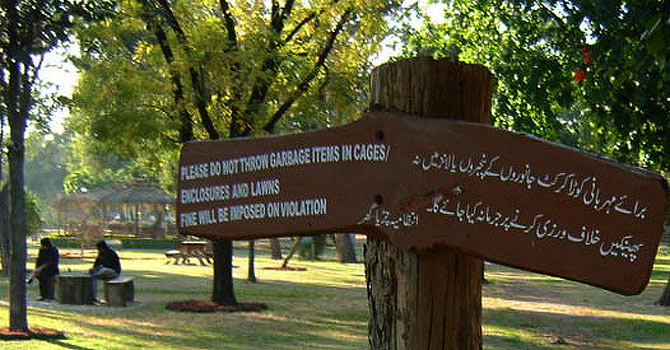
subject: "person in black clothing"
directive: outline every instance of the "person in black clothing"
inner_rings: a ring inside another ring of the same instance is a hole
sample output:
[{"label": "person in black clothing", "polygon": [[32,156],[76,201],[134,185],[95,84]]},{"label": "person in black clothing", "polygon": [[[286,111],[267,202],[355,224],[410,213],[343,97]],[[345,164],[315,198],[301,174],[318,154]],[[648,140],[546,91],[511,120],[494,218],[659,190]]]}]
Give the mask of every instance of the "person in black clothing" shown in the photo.
[{"label": "person in black clothing", "polygon": [[41,245],[36,262],[35,269],[29,281],[36,277],[39,281],[40,296],[39,301],[54,299],[54,276],[59,275],[59,251],[51,242],[50,238],[43,238],[40,242]]},{"label": "person in black clothing", "polygon": [[97,280],[110,280],[119,276],[121,272],[121,267],[119,258],[116,252],[103,240],[101,240],[95,245],[98,251],[98,255],[94,263],[93,268],[90,269],[89,273],[93,279],[92,288],[94,299],[96,304],[101,302],[97,298]]},{"label": "person in black clothing", "polygon": [[98,251],[98,255],[94,263],[93,268],[89,271],[91,276],[95,279],[109,280],[118,277],[121,272],[121,267],[119,258],[116,252],[103,240],[101,240],[95,245]]}]

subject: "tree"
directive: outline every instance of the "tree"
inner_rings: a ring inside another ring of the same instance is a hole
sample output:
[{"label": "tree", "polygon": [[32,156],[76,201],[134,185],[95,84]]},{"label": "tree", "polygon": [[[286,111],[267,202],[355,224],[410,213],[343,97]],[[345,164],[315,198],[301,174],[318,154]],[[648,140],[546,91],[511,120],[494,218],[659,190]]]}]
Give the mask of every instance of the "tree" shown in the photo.
[{"label": "tree", "polygon": [[493,114],[496,125],[539,135],[546,138],[606,154],[619,160],[657,170],[670,171],[670,132],[667,118],[670,102],[664,98],[669,92],[670,67],[666,63],[670,47],[664,44],[669,33],[670,6],[667,2],[647,0],[637,2],[580,0],[576,1],[479,1],[473,2],[456,0],[448,3],[445,12],[445,21],[437,25],[429,23],[419,32],[409,36],[406,55],[428,54],[440,57],[449,56],[470,63],[484,64],[494,72],[498,81]]},{"label": "tree", "polygon": [[351,233],[339,233],[333,235],[338,255],[338,258],[341,263],[357,263],[356,252],[355,235]]},{"label": "tree", "polygon": [[24,170],[25,154],[24,135],[33,105],[33,90],[38,74],[43,54],[67,38],[69,29],[73,24],[74,18],[92,19],[99,15],[97,11],[108,3],[100,2],[51,0],[47,1],[8,0],[0,2],[0,89],[4,93],[2,99],[10,130],[10,137],[6,147],[9,167],[9,239],[11,264],[10,269],[10,330],[28,332],[26,301],[25,273],[26,265],[26,202]]},{"label": "tree", "polygon": [[[337,1],[327,0],[305,1],[186,1],[174,3],[163,0],[123,1],[117,20],[82,29],[78,34],[84,54],[78,63],[84,72],[73,101],[78,111],[69,124],[88,142],[97,143],[120,154],[130,155],[155,169],[170,169],[162,179],[173,183],[179,143],[195,139],[214,139],[299,130],[336,124],[360,112],[365,91],[367,59],[378,46],[385,29],[385,15],[398,8],[400,1]],[[224,241],[213,244],[215,259],[213,300],[225,304],[236,304],[232,286],[232,243]]]},{"label": "tree", "polygon": [[55,222],[55,214],[50,210],[52,202],[64,193],[63,186],[64,181],[67,174],[67,165],[71,158],[69,150],[71,136],[67,134],[61,134],[44,131],[34,131],[27,134],[26,141],[26,161],[25,174],[26,188],[30,189],[40,200],[40,210],[44,220],[51,223]]}]

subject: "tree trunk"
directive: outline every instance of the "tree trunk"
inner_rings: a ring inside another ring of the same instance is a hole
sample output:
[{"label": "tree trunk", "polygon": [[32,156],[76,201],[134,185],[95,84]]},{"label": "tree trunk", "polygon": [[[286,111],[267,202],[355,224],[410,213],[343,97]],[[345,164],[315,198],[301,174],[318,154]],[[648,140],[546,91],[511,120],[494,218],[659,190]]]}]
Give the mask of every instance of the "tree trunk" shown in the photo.
[{"label": "tree trunk", "polygon": [[287,256],[284,260],[282,265],[283,269],[287,267],[290,260],[299,247],[301,242],[301,237],[296,237],[296,241],[294,243]]},{"label": "tree trunk", "polygon": [[0,259],[1,267],[0,276],[6,277],[8,274],[11,260],[10,259],[10,242],[9,237],[10,233],[9,218],[9,185],[5,184],[0,192]]},{"label": "tree trunk", "polygon": [[[458,251],[446,248],[421,252],[400,250],[386,242],[369,236],[365,252],[366,276],[368,285],[369,317],[369,340],[371,349],[398,350],[402,349],[421,350],[436,349],[465,350],[482,349],[481,312],[481,297],[483,262]],[[420,58],[380,66],[372,72],[370,110],[392,109],[428,117],[465,120],[472,122],[489,123],[490,102],[493,85],[492,76],[484,67],[454,63],[448,60],[435,61],[429,58]]]},{"label": "tree trunk", "polygon": [[151,206],[153,210],[152,212],[155,218],[155,222],[152,224],[151,233],[151,238],[157,238],[162,234],[162,230],[164,219],[163,215],[164,213],[164,206],[160,206],[155,204]]},{"label": "tree trunk", "polygon": [[272,259],[277,260],[279,260],[283,259],[281,248],[281,246],[279,238],[270,238],[270,243],[271,253]]},{"label": "tree trunk", "polygon": [[[3,168],[4,162],[4,154],[0,154],[0,276],[7,277],[8,275],[10,261],[9,250],[10,252],[9,239],[9,234],[10,230],[9,225],[9,185],[4,183],[4,172]],[[4,145],[5,114],[4,111],[0,111],[0,145]],[[0,83],[4,83],[4,77],[0,76]]]},{"label": "tree trunk", "polygon": [[234,292],[233,283],[232,268],[233,248],[232,241],[227,240],[213,242],[213,250],[214,262],[213,266],[214,272],[214,282],[212,296],[212,301],[225,305],[237,305],[237,303]]},{"label": "tree trunk", "polygon": [[355,246],[355,238],[353,234],[335,234],[334,237],[339,260],[342,263],[357,263],[357,260]]},{"label": "tree trunk", "polygon": [[24,141],[25,130],[30,108],[31,86],[27,76],[30,58],[26,53],[22,55],[18,32],[19,18],[17,1],[9,0],[2,3],[3,9],[7,14],[9,19],[7,34],[8,41],[7,60],[8,83],[5,93],[5,102],[10,131],[10,137],[8,146],[10,202],[9,220],[10,232],[9,238],[10,246],[10,257],[11,263],[9,272],[10,280],[10,322],[9,326],[10,330],[28,332],[27,312],[26,275],[27,246],[26,241],[24,171],[25,156]]},{"label": "tree trunk", "polygon": [[[25,198],[23,168],[24,163],[23,140],[18,134],[12,137],[15,150],[9,151],[10,195],[10,282],[10,329],[18,331],[28,331],[27,314],[26,269],[27,253],[25,215]],[[15,147],[18,143],[21,147]]]},{"label": "tree trunk", "polygon": [[255,240],[250,240],[248,245],[249,249],[248,256],[248,275],[247,280],[251,282],[257,282],[257,280],[255,274]]},{"label": "tree trunk", "polygon": [[[9,163],[10,205],[10,214],[9,218],[10,232],[9,238],[10,244],[10,257],[11,263],[9,272],[10,278],[10,329],[18,331],[28,331],[27,316],[26,285],[25,281],[27,253],[25,215],[24,165],[25,161],[24,138],[26,119],[24,115],[10,105],[14,103],[8,102],[11,139],[8,154]],[[19,79],[18,66],[16,70],[17,77],[11,79]],[[10,88],[10,95],[14,95]]]}]

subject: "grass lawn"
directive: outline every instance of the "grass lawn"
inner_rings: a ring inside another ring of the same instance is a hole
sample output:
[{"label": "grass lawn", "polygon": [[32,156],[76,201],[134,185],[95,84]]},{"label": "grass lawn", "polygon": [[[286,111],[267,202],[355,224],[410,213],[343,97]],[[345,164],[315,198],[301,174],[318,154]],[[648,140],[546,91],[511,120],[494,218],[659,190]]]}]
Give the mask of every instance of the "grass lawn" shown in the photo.
[{"label": "grass lawn", "polygon": [[[167,265],[163,251],[119,249],[125,274],[134,276],[137,304],[124,308],[70,306],[37,302],[37,285],[29,285],[29,325],[37,327],[57,328],[66,332],[67,339],[54,341],[0,341],[0,349],[266,349],[367,349],[367,302],[363,264],[341,264],[334,261],[333,251],[329,251],[323,261],[313,262],[294,259],[290,265],[304,267],[308,271],[285,271],[263,270],[266,266],[279,266],[281,262],[270,259],[266,250],[257,250],[256,271],[259,283],[246,282],[247,268],[245,242],[240,242],[234,259],[237,297],[239,301],[267,303],[269,309],[261,312],[197,314],[165,310],[167,302],[192,299],[206,300],[210,297],[212,268],[195,265]],[[618,349],[670,349],[670,309],[654,305],[670,273],[670,249],[663,248],[657,259],[651,284],[640,296],[626,297],[568,281],[490,264],[486,266],[488,284],[484,288],[484,350],[518,349]],[[92,265],[92,258],[61,258],[61,271],[84,272]],[[8,280],[0,278],[0,325],[8,326]],[[61,253],[77,251],[61,249]]]}]

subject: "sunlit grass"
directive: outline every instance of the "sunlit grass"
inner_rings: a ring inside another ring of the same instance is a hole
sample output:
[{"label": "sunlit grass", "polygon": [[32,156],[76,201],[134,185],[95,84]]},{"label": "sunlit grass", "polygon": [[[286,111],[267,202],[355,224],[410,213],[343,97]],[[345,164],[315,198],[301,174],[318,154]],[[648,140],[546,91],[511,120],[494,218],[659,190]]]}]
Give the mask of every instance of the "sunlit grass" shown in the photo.
[{"label": "sunlit grass", "polygon": [[[244,242],[236,250],[234,261],[235,290],[238,301],[267,303],[270,309],[262,312],[198,314],[173,312],[165,309],[167,302],[191,299],[209,299],[211,291],[212,268],[193,261],[193,265],[168,265],[163,251],[135,250],[120,249],[124,273],[135,277],[137,304],[127,308],[83,307],[36,303],[37,286],[29,286],[29,322],[31,326],[54,328],[66,331],[68,338],[60,341],[13,341],[0,343],[2,349],[217,349],[321,349],[338,350],[367,348],[367,298],[363,264],[340,264],[335,261],[332,247],[322,261],[291,260],[290,266],[305,267],[307,271],[276,271],[263,268],[281,266],[282,260],[271,260],[266,249],[258,249],[256,263],[257,284],[246,281],[248,262]],[[626,297],[574,282],[491,264],[486,264],[486,277],[489,283],[484,286],[483,319],[484,350],[526,349],[535,350],[558,349],[578,349],[595,350],[670,349],[670,309],[653,304],[666,284],[670,270],[670,251],[664,246],[657,260],[649,287],[641,295]],[[93,264],[93,254],[88,254],[86,258],[62,258],[61,269],[65,272],[84,272]],[[8,325],[7,279],[0,279],[0,325]],[[76,253],[80,251],[63,249],[61,253]]]}]

